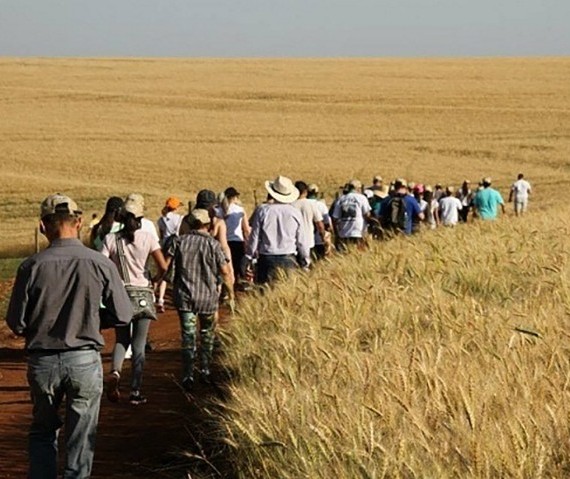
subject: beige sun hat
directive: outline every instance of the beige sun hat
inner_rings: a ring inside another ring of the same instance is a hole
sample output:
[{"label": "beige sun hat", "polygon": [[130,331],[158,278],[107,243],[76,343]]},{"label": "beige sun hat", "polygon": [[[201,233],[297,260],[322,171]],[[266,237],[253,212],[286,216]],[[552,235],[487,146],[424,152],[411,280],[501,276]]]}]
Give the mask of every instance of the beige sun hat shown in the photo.
[{"label": "beige sun hat", "polygon": [[279,176],[273,181],[265,181],[265,187],[270,196],[278,202],[286,204],[296,201],[299,197],[299,190],[294,185],[291,179],[283,176]]}]

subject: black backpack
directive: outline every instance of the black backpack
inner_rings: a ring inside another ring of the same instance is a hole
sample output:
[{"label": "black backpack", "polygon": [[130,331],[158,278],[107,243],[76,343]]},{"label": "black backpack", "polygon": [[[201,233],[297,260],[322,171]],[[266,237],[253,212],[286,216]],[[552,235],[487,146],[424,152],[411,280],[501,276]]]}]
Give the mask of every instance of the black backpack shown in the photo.
[{"label": "black backpack", "polygon": [[390,201],[388,205],[385,217],[383,219],[383,226],[395,230],[405,230],[407,221],[406,203],[403,195],[395,195]]}]

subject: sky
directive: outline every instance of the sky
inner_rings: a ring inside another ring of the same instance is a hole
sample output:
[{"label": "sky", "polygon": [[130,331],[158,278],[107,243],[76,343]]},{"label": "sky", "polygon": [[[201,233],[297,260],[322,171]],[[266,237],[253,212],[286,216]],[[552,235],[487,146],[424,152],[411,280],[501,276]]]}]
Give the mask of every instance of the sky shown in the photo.
[{"label": "sky", "polygon": [[481,56],[533,56],[570,54],[570,0],[153,0],[0,0],[0,56],[97,57],[388,57]]}]

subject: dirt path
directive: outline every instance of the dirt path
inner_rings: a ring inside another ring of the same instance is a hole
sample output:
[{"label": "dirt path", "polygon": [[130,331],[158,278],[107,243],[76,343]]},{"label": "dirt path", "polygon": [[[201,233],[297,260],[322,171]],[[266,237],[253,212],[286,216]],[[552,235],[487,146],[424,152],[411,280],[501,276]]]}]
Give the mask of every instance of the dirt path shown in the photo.
[{"label": "dirt path", "polygon": [[[183,478],[228,477],[215,453],[216,448],[208,434],[203,407],[209,398],[222,396],[223,374],[214,367],[213,371],[215,382],[213,386],[198,385],[191,397],[184,394],[178,384],[181,369],[178,319],[175,310],[168,309],[151,327],[150,336],[154,350],[147,355],[144,377],[143,390],[149,401],[145,406],[132,406],[126,402],[112,404],[104,396],[102,401],[93,474],[92,478]],[[26,365],[21,342],[18,338],[8,337],[1,340],[0,360],[0,478],[25,478],[27,461],[26,452],[27,432],[31,418],[31,406],[26,378]],[[105,372],[109,371],[110,353],[113,343],[113,333],[105,332],[107,346],[104,351]],[[130,362],[126,361],[123,376],[128,378],[130,374]],[[193,462],[191,475],[187,475],[188,463]],[[186,451],[191,457],[182,458],[178,453]]]}]

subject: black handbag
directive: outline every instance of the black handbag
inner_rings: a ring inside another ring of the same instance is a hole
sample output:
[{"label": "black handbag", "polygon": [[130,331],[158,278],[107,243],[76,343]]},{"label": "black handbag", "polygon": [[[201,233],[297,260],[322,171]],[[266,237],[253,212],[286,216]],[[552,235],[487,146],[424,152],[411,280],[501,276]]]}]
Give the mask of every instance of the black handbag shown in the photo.
[{"label": "black handbag", "polygon": [[123,326],[123,324],[118,322],[117,317],[112,313],[105,307],[102,304],[99,309],[99,314],[100,324],[99,329],[101,330],[114,328],[119,326],[119,325]]},{"label": "black handbag", "polygon": [[130,278],[126,264],[126,260],[123,245],[123,238],[117,235],[116,242],[121,273],[125,286],[126,291],[131,301],[133,309],[133,320],[146,318],[156,320],[157,318],[157,314],[154,302],[154,290],[149,286],[135,286],[130,284]]}]

